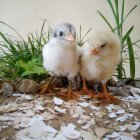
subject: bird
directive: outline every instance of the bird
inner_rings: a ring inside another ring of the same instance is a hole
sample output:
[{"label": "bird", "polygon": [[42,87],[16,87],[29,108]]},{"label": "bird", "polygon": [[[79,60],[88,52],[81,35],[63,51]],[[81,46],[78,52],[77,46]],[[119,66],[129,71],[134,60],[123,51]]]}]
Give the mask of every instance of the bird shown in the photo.
[{"label": "bird", "polygon": [[[94,37],[92,37],[89,41],[85,43],[83,47],[79,48],[80,56],[80,64],[81,66],[80,71],[79,71],[82,78],[83,83],[83,87],[81,91],[81,92],[85,92],[89,95],[94,98],[102,98],[106,99],[107,103],[118,102],[119,100],[111,95],[107,90],[106,81],[109,79],[113,76],[115,69],[116,65],[117,65],[120,63],[121,59],[121,45],[119,37],[114,33],[110,31],[107,31],[103,30],[97,32]],[[87,88],[86,81],[95,81],[100,82],[102,83],[103,91],[104,92],[100,93],[96,94],[95,92],[91,91]]]},{"label": "bird", "polygon": [[51,76],[50,80],[48,83],[41,92],[41,93],[46,91],[49,87],[49,86],[53,79],[53,77],[67,77],[68,79],[68,93],[67,98],[68,100],[72,98],[74,98],[75,95],[73,91],[72,90],[72,79],[78,74],[79,68],[78,59],[79,57],[76,44],[76,30],[74,26],[70,23],[62,23],[54,27],[54,28],[51,34],[49,42],[43,47],[42,55],[43,57],[43,66]]}]

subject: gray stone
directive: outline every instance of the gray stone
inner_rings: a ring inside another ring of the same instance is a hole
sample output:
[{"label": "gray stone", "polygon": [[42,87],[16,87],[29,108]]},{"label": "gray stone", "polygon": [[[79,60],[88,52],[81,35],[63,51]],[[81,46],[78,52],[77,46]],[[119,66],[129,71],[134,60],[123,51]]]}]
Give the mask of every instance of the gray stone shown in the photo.
[{"label": "gray stone", "polygon": [[18,90],[20,93],[29,94],[29,93],[34,94],[37,92],[39,85],[38,83],[32,80],[29,79],[25,79],[21,81],[18,86]]}]

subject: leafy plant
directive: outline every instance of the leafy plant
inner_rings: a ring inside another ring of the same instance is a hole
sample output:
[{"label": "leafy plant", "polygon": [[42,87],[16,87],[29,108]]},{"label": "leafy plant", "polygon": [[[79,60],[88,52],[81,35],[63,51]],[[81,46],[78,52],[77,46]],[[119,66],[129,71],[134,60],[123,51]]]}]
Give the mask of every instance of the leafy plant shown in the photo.
[{"label": "leafy plant", "polygon": [[[42,51],[42,47],[46,44],[49,39],[50,34],[51,30],[51,28],[49,25],[47,34],[44,33],[44,28],[46,20],[44,20],[40,33],[37,33],[34,35],[30,33],[27,36],[27,40],[25,41],[22,37],[17,31],[7,24],[1,21],[0,22],[1,24],[5,25],[11,29],[15,32],[16,32],[20,39],[21,40],[13,40],[10,36],[0,32],[0,36],[2,40],[2,41],[0,44],[0,53],[2,54],[0,57],[1,63],[3,68],[1,73],[0,74],[1,77],[15,78],[20,77],[35,77],[32,75],[40,75],[40,74],[44,75],[46,73],[47,75],[46,69],[45,71],[42,65],[42,56],[41,58]],[[77,43],[80,47],[81,46],[84,44],[86,35],[91,31],[91,27],[82,37],[82,29],[80,25],[80,31],[78,36],[77,34]]]},{"label": "leafy plant", "polygon": [[27,76],[32,74],[36,74],[40,75],[41,74],[45,74],[46,72],[46,71],[42,66],[42,65],[41,61],[37,61],[40,59],[35,58],[37,59],[32,59],[31,61],[25,62],[22,60],[18,61],[17,64],[19,66],[24,69],[24,72],[22,73],[21,74],[22,77]]},{"label": "leafy plant", "polygon": [[[29,33],[27,36],[27,40],[25,41],[20,35],[17,31],[7,24],[1,21],[0,22],[0,23],[5,25],[11,29],[19,35],[20,40],[13,40],[12,41],[11,36],[3,34],[5,33],[0,32],[0,36],[2,40],[0,44],[0,51],[1,55],[0,58],[8,67],[11,72],[12,72],[11,69],[14,69],[13,74],[8,76],[12,76],[18,77],[27,76],[31,74],[44,74],[44,70],[42,66],[42,58],[41,56],[42,52],[42,48],[47,42],[49,38],[49,36],[51,29],[49,25],[48,30],[47,36],[44,32],[44,28],[46,20],[44,20],[40,33],[36,32],[36,34]],[[29,67],[30,64],[30,69]]]},{"label": "leafy plant", "polygon": [[[138,40],[134,42],[131,41],[131,37],[130,37],[132,32],[134,28],[134,26],[131,26],[125,34],[123,31],[124,23],[127,18],[137,7],[137,5],[135,5],[131,8],[127,14],[125,14],[125,0],[122,0],[121,6],[120,6],[119,5],[120,0],[107,0],[108,4],[109,5],[113,15],[115,22],[115,27],[113,27],[106,17],[99,11],[98,12],[99,14],[106,23],[111,30],[111,31],[116,33],[120,38],[122,49],[122,51],[121,56],[122,60],[118,66],[117,66],[116,70],[117,74],[117,78],[122,79],[124,77],[126,77],[125,70],[124,66],[126,62],[129,63],[130,67],[130,76],[133,78],[135,78],[135,54],[134,49],[133,47],[135,46],[140,47],[137,44],[140,40]],[[121,10],[120,8],[118,7],[121,7]]]}]

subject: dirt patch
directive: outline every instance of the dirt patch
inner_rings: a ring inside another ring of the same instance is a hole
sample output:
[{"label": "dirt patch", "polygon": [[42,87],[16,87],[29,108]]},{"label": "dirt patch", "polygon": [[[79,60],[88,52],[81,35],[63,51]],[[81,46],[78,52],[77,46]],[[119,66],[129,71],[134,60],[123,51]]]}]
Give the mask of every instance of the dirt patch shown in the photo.
[{"label": "dirt patch", "polygon": [[[76,139],[78,140],[83,139],[87,140],[83,135],[83,131],[87,133],[86,136],[87,137],[90,135],[98,139],[108,138],[112,137],[119,138],[126,137],[136,139],[140,136],[140,116],[139,109],[140,105],[138,100],[133,96],[120,98],[122,102],[118,105],[114,105],[112,104],[104,106],[95,106],[95,103],[99,101],[91,99],[87,100],[87,96],[83,96],[77,101],[63,101],[63,104],[58,105],[54,103],[54,97],[50,97],[46,95],[40,95],[42,96],[36,95],[18,94],[14,94],[9,97],[6,97],[1,95],[0,100],[0,139],[4,139],[11,140],[19,139],[19,135],[17,136],[18,132],[23,130],[30,131],[26,128],[32,128],[33,122],[37,120],[45,122],[45,124],[50,126],[56,130],[57,130],[57,134],[51,137],[57,137],[57,135],[61,133],[62,126],[67,126],[71,124],[75,125],[76,131],[80,132],[80,136]],[[55,110],[55,105],[64,111],[63,113]],[[29,136],[20,134],[22,138],[23,137],[33,139]],[[43,132],[39,139],[43,139]]]}]

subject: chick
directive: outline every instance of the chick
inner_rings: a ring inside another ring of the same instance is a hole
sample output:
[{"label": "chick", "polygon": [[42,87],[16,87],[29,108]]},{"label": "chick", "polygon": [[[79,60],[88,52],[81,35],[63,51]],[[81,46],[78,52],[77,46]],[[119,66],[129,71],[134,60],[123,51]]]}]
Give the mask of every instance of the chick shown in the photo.
[{"label": "chick", "polygon": [[44,67],[52,77],[49,82],[43,90],[42,92],[45,92],[48,88],[54,76],[61,77],[67,77],[69,82],[68,96],[68,100],[69,99],[73,97],[72,90],[72,86],[71,79],[75,77],[77,74],[79,70],[78,59],[78,54],[76,50],[76,31],[73,25],[69,23],[63,23],[57,26],[56,26],[52,32],[49,42],[44,46],[42,54],[43,56],[43,65]]},{"label": "chick", "polygon": [[[86,44],[81,49],[81,66],[80,73],[82,77],[83,81],[83,87],[82,91],[84,91],[94,98],[106,98],[108,104],[109,103],[117,101],[119,101],[117,99],[109,94],[106,88],[106,83],[109,78],[111,78],[114,72],[116,64],[117,65],[118,65],[121,59],[121,46],[119,38],[114,33],[107,31],[100,31],[102,32],[98,32],[93,39],[94,40],[90,40],[90,43]],[[88,90],[86,84],[85,80],[90,81],[97,81],[102,82],[103,88],[103,93],[100,93],[96,95],[92,92]]]}]

